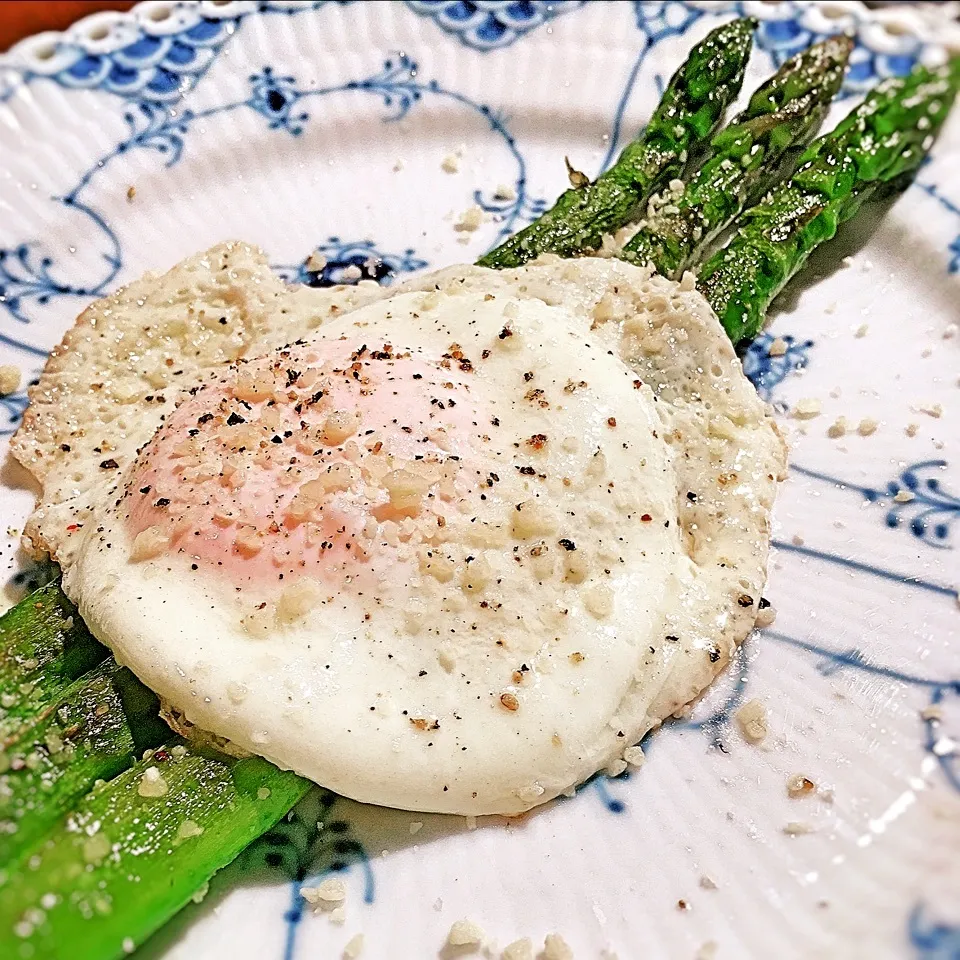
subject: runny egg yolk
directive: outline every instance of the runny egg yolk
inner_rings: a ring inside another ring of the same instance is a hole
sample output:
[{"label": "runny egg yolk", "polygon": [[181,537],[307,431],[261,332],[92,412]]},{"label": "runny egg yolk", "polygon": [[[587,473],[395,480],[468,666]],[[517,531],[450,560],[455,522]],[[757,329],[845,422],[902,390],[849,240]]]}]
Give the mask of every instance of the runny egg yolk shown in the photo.
[{"label": "runny egg yolk", "polygon": [[136,560],[170,553],[189,555],[194,564],[218,569],[230,584],[270,582],[304,575],[335,587],[347,577],[379,576],[398,559],[392,547],[412,537],[424,543],[440,533],[460,501],[485,478],[483,436],[497,427],[492,405],[473,375],[473,364],[454,343],[444,355],[383,344],[373,348],[355,340],[342,339],[295,346],[236,368],[224,380],[208,384],[183,401],[144,451],[126,495],[133,499],[127,521]]}]

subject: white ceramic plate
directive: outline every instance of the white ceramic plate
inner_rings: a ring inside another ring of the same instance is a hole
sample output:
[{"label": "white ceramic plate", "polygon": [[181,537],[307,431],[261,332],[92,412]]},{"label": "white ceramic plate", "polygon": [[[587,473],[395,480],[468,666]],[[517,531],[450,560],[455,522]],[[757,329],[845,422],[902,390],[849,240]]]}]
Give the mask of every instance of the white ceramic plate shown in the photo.
[{"label": "white ceramic plate", "polygon": [[[769,329],[746,354],[745,365],[763,394],[778,406],[793,440],[793,471],[780,496],[768,595],[779,613],[775,626],[753,639],[689,722],[676,722],[647,740],[648,764],[638,775],[589,783],[576,797],[512,822],[418,816],[362,806],[321,793],[217,880],[204,904],[188,910],[142,951],[170,957],[331,958],[362,931],[366,958],[435,958],[454,919],[471,917],[498,943],[559,932],[579,958],[960,958],[960,609],[959,336],[955,335],[960,303],[960,117],[956,116],[914,186],[891,206],[866,211],[777,303]],[[858,4],[484,2],[296,3],[143,3],[130,15],[94,15],[65,34],[33,37],[0,59],[0,354],[31,378],[84,303],[143,272],[229,237],[260,243],[290,279],[329,282],[346,266],[379,257],[385,277],[475,257],[528,220],[565,185],[562,157],[595,174],[636,130],[689,45],[726,17],[747,11],[761,18],[748,87],[782,58],[826,32],[851,28],[858,38],[848,95],[919,60],[942,60],[948,28],[901,11],[872,15]],[[0,501],[12,598],[43,571],[22,567],[15,537],[32,500],[20,472],[7,462]],[[315,878],[340,869],[349,888],[344,926],[305,911],[296,877]],[[730,719],[738,702],[764,700],[771,732],[761,747],[746,744]],[[475,201],[491,215],[463,244],[452,220]],[[0,430],[11,433],[26,401],[22,390],[0,400]],[[823,414],[800,424],[788,411],[801,396],[821,400]],[[791,800],[785,784],[796,773],[815,781],[815,795]],[[302,265],[318,246],[330,262],[321,278]],[[847,437],[827,436],[839,415],[853,424]],[[450,153],[460,154],[459,173],[440,169]]]}]

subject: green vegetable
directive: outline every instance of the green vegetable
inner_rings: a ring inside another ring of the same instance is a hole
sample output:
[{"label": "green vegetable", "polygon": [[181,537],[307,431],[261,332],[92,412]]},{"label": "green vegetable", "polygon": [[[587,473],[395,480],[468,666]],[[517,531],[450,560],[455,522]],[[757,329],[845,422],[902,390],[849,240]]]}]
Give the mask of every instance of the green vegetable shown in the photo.
[{"label": "green vegetable", "polygon": [[917,67],[909,76],[883,81],[835,130],[811,144],[800,160],[797,171],[789,181],[773,190],[761,203],[742,214],[738,230],[731,242],[708,260],[700,271],[698,287],[712,305],[733,343],[755,336],[762,328],[770,302],[806,262],[814,248],[834,237],[840,224],[852,218],[866,200],[885,184],[893,183],[916,170],[930,148],[953,103],[960,81],[960,60],[937,69]]},{"label": "green vegetable", "polygon": [[109,651],[90,635],[74,608],[55,582],[39,589],[0,617],[0,750],[16,740],[30,724],[47,713],[69,686],[82,675],[105,659]]},{"label": "green vegetable", "polygon": [[834,36],[814,45],[784,63],[780,70],[754,93],[746,110],[712,138],[708,159],[680,191],[652,198],[645,224],[624,248],[623,258],[642,264],[650,262],[665,276],[676,277],[714,237],[738,215],[748,203],[755,201],[797,158],[826,115],[831,102],[840,87],[853,43],[847,36]]},{"label": "green vegetable", "polygon": [[0,863],[9,863],[59,821],[98,780],[108,780],[129,767],[144,749],[157,746],[170,732],[159,718],[159,700],[128,671],[109,658],[71,686],[36,723],[28,728],[0,756]]},{"label": "green vegetable", "polygon": [[638,209],[654,191],[681,173],[690,153],[706,140],[740,90],[756,23],[751,17],[721,25],[694,47],[686,61],[672,77],[647,128],[623,150],[615,165],[590,184],[565,191],[554,206],[536,221],[478,260],[479,265],[496,268],[514,267],[547,252],[571,257],[599,247],[603,238],[628,223]]},{"label": "green vegetable", "polygon": [[0,888],[0,956],[10,960],[107,960],[128,954],[185,905],[217,871],[235,858],[248,844],[278,821],[310,789],[308,782],[257,757],[240,760],[197,754],[176,741],[88,794],[59,827],[23,855],[30,868],[9,872]]}]

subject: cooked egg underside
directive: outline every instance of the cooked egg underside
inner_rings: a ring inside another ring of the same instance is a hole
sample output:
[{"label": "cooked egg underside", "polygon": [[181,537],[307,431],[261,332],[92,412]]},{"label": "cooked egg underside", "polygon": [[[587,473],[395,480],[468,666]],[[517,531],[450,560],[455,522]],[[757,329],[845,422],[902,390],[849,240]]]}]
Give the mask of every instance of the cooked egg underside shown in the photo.
[{"label": "cooked egg underside", "polygon": [[259,251],[227,244],[91,306],[51,359],[13,448],[44,486],[28,531],[37,551],[50,551],[64,567],[64,587],[95,634],[190,722],[355,799],[415,810],[464,813],[517,813],[568,790],[600,768],[616,768],[624,749],[704,690],[754,624],[765,573],[770,511],[784,460],[783,445],[710,309],[694,291],[612,260],[553,261],[503,273],[458,266],[395,288],[290,289],[272,277]]}]

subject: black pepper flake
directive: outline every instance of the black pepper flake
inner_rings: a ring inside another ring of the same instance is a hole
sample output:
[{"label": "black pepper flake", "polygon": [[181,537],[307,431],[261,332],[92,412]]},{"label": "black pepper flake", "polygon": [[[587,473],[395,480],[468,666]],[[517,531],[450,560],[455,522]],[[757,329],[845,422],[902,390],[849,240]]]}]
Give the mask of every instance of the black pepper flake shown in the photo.
[{"label": "black pepper flake", "polygon": [[151,485],[147,485],[143,487],[138,491],[142,494],[148,494],[151,490]]},{"label": "black pepper flake", "polygon": [[283,442],[283,438],[279,435],[275,435],[271,438],[271,442],[275,444],[280,444]]},{"label": "black pepper flake", "polygon": [[155,502],[154,506],[159,508],[166,507],[170,505],[170,499],[165,497],[161,497]]},{"label": "black pepper flake", "polygon": [[558,544],[566,550],[571,552],[576,550],[576,546],[575,542],[567,538],[563,538],[558,540]]},{"label": "black pepper flake", "polygon": [[534,375],[532,371],[528,371],[523,374],[524,381],[529,382],[533,379]]},{"label": "black pepper flake", "polygon": [[100,467],[104,469],[116,469],[120,466],[114,458],[110,458],[104,460],[100,462]]},{"label": "black pepper flake", "polygon": [[720,651],[715,647],[710,647],[708,651],[710,662],[715,663],[720,659]]},{"label": "black pepper flake", "polygon": [[746,594],[741,594],[737,599],[738,605],[744,608],[752,606],[754,601],[752,597]]},{"label": "black pepper flake", "polygon": [[226,422],[230,426],[241,424],[246,422],[244,418],[237,413],[236,412],[232,412]]},{"label": "black pepper flake", "polygon": [[197,421],[199,425],[206,423],[213,419],[213,414],[208,412],[200,416]]},{"label": "black pepper flake", "polygon": [[513,336],[513,332],[508,326],[504,326],[498,335],[499,340],[504,340],[509,337]]},{"label": "black pepper flake", "polygon": [[523,466],[518,468],[521,474],[531,476],[535,475],[535,468],[531,466]]},{"label": "black pepper flake", "polygon": [[679,637],[674,635],[666,635],[665,640],[673,642],[677,642],[679,641]]},{"label": "black pepper flake", "polygon": [[71,448],[69,444],[64,443],[60,445],[60,447],[61,451],[66,452],[70,452]]},{"label": "black pepper flake", "polygon": [[761,597],[758,605],[759,609],[768,609],[771,605],[770,601],[763,597]]}]

